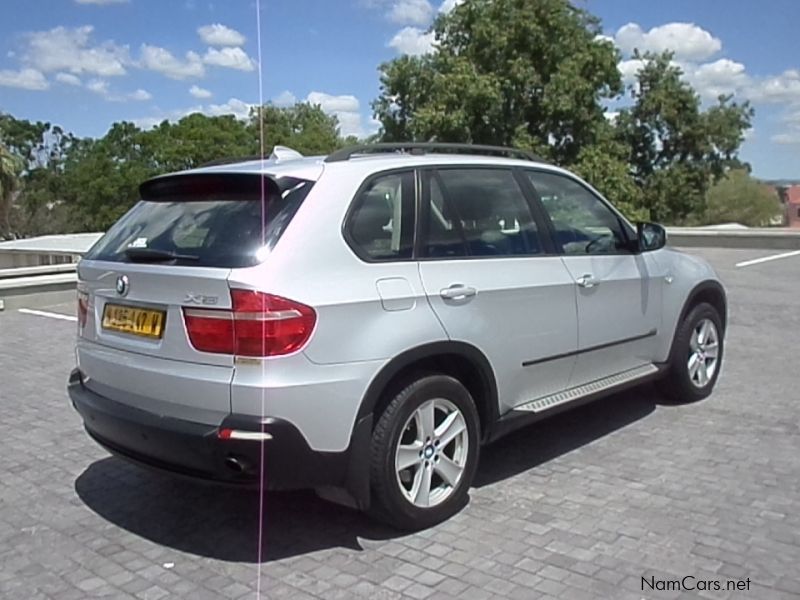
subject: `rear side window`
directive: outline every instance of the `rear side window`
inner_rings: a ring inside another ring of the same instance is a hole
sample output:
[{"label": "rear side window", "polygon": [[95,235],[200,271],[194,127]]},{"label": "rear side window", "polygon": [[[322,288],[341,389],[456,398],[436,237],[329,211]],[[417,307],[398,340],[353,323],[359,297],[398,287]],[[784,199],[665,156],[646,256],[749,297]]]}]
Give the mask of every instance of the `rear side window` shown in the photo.
[{"label": "rear side window", "polygon": [[380,175],[370,181],[354,201],[353,209],[346,227],[346,233],[351,246],[359,256],[370,261],[388,261],[408,259],[412,257],[414,221],[414,176],[412,171]]},{"label": "rear side window", "polygon": [[525,256],[538,254],[542,252],[538,230],[527,201],[512,172],[505,169],[442,169],[427,180],[425,199],[428,217],[425,229],[425,254],[430,258]]},{"label": "rear side window", "polygon": [[312,187],[314,182],[289,178],[277,180],[252,175],[204,176],[198,175],[167,178],[142,186],[143,199],[115,224],[87,254],[86,259],[116,262],[155,262],[176,265],[236,268],[252,266],[261,262],[275,245]]}]

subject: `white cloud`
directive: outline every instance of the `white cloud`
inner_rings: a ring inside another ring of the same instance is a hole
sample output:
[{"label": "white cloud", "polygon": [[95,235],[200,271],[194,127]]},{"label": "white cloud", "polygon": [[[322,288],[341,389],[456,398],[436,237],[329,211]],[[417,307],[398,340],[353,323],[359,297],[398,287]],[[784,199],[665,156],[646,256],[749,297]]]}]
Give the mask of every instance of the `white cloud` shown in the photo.
[{"label": "white cloud", "polygon": [[800,130],[790,133],[783,133],[774,135],[770,138],[772,142],[783,145],[789,145],[800,144]]},{"label": "white cloud", "polygon": [[240,47],[225,47],[220,49],[212,48],[208,49],[203,59],[206,64],[221,67],[245,71],[251,71],[255,69],[255,61],[248,56]]},{"label": "white cloud", "polygon": [[617,65],[624,83],[627,85],[633,84],[639,71],[644,65],[644,61],[637,59],[631,59],[627,60],[623,60]]},{"label": "white cloud", "polygon": [[165,121],[176,122],[187,115],[198,112],[203,112],[203,106],[196,105],[191,107],[180,109],[175,109],[168,111],[161,111],[156,115],[131,119],[132,122],[141,129],[149,129],[158,125]]},{"label": "white cloud", "polygon": [[444,0],[439,8],[439,12],[445,14],[449,13],[459,5],[463,3],[464,0]]},{"label": "white cloud", "polygon": [[760,80],[753,83],[750,95],[754,101],[768,103],[793,103],[800,102],[800,70],[794,69],[786,71],[779,75]]},{"label": "white cloud", "polygon": [[138,118],[131,119],[131,122],[138,127],[143,130],[148,130],[153,128],[161,123],[161,122],[166,119],[157,117],[142,117]]},{"label": "white cloud", "polygon": [[698,66],[690,64],[682,65],[687,80],[704,99],[714,99],[721,95],[736,94],[746,94],[751,81],[744,64],[727,59],[720,59],[714,62],[702,64]]},{"label": "white cloud", "polygon": [[196,52],[187,52],[184,60],[177,58],[169,51],[160,47],[143,44],[141,50],[140,67],[160,73],[170,78],[179,80],[204,77],[205,71],[202,60]]},{"label": "white cloud", "polygon": [[699,61],[707,59],[719,52],[722,47],[721,41],[710,33],[695,24],[675,22],[655,27],[645,32],[637,23],[628,23],[619,29],[614,38],[616,44],[624,54],[631,55],[635,48],[643,52],[648,51],[659,53],[668,50],[674,52],[676,60]]},{"label": "white cloud", "polygon": [[107,96],[109,92],[109,86],[107,81],[98,79],[94,79],[87,82],[86,87],[88,90],[99,95]]},{"label": "white cloud", "polygon": [[[749,98],[750,93],[751,77],[747,74],[745,65],[728,59],[719,59],[713,62],[699,64],[691,62],[672,61],[672,65],[681,69],[684,78],[704,100],[714,100],[721,95],[733,94]],[[635,83],[637,74],[644,65],[644,61],[636,59],[626,59],[617,64],[625,85],[631,85]]]},{"label": "white cloud", "polygon": [[232,114],[238,119],[246,120],[249,116],[250,110],[254,105],[235,98],[230,98],[225,104],[211,104],[200,112],[213,116],[218,116]]},{"label": "white cloud", "polygon": [[209,46],[242,46],[246,40],[245,36],[239,32],[222,24],[217,23],[200,27],[197,31],[202,41]]},{"label": "white cloud", "polygon": [[10,87],[29,90],[39,91],[48,89],[49,83],[41,71],[31,68],[24,68],[17,71],[8,69],[0,70],[0,86]]},{"label": "white cloud", "polygon": [[795,102],[785,113],[780,120],[783,131],[775,134],[770,138],[772,142],[784,145],[792,145],[796,144],[800,145],[800,98],[795,98]]},{"label": "white cloud", "polygon": [[[398,54],[404,54],[415,56],[426,54],[435,51],[435,34],[428,29],[435,16],[435,12],[429,0],[393,0],[387,17],[396,23],[408,25],[396,33],[388,43],[387,46],[394,49]],[[443,0],[439,6],[438,13],[446,15],[464,2],[464,0]],[[386,0],[361,0],[368,6],[373,7],[386,4]]]},{"label": "white cloud", "polygon": [[320,105],[323,110],[327,113],[346,112],[357,112],[360,107],[359,99],[352,95],[332,95],[321,92],[312,91],[305,100],[312,105]]},{"label": "white cloud", "polygon": [[[357,98],[351,95],[334,95],[313,91],[304,100],[313,105],[319,105],[326,114],[334,115],[339,119],[340,133],[344,136],[354,135],[360,137],[364,137],[377,131],[380,123],[373,119],[368,119],[365,127],[360,110],[360,104]],[[227,102],[220,104],[197,105],[186,108],[167,111],[160,111],[153,115],[133,119],[134,123],[141,128],[146,129],[157,125],[166,120],[175,122],[192,113],[201,113],[212,116],[233,115],[239,119],[247,119],[254,104],[232,97]],[[291,96],[296,101],[296,97],[287,91],[278,96],[287,99]]]},{"label": "white cloud", "polygon": [[433,51],[434,47],[435,35],[431,32],[427,32],[415,27],[405,27],[396,34],[387,45],[400,54],[406,54],[414,56],[423,55]]},{"label": "white cloud", "polygon": [[140,88],[129,94],[128,98],[132,100],[139,101],[146,101],[152,99],[152,94],[146,90]]},{"label": "white cloud", "polygon": [[131,0],[74,0],[76,4],[87,5],[107,5],[128,3]]},{"label": "white cloud", "polygon": [[295,105],[297,102],[296,96],[286,89],[273,99],[272,102],[275,106],[280,107],[287,107]]},{"label": "white cloud", "polygon": [[125,65],[131,63],[127,47],[120,46],[109,40],[98,45],[91,45],[90,40],[94,28],[90,24],[76,28],[56,27],[50,30],[30,33],[25,36],[26,48],[23,54],[23,61],[28,65],[45,73],[56,71],[64,71],[79,75],[85,73],[102,77],[122,75],[126,73]]},{"label": "white cloud", "polygon": [[106,100],[111,102],[142,101],[146,101],[152,99],[152,94],[146,90],[139,88],[132,92],[120,94],[111,91],[107,80],[97,79],[92,79],[87,82],[85,87],[90,91],[100,96]]},{"label": "white cloud", "polygon": [[403,25],[410,25],[425,26],[429,24],[433,16],[434,10],[428,0],[395,0],[392,5],[387,16],[392,22]]},{"label": "white cloud", "polygon": [[212,97],[213,93],[208,90],[200,87],[196,85],[192,85],[188,92],[195,98],[204,99]]},{"label": "white cloud", "polygon": [[83,84],[80,78],[73,74],[61,72],[56,74],[55,78],[58,82],[74,86],[79,86]]},{"label": "white cloud", "polygon": [[149,129],[162,123],[163,121],[176,122],[185,117],[195,113],[199,113],[211,116],[219,116],[231,114],[240,119],[245,119],[249,117],[249,110],[253,105],[236,98],[231,98],[224,104],[197,105],[169,110],[158,110],[155,114],[137,118],[131,120],[134,124],[143,129]]},{"label": "white cloud", "polygon": [[306,102],[312,105],[319,105],[326,114],[336,116],[339,122],[340,133],[344,136],[348,136],[353,135],[359,137],[364,137],[368,134],[362,123],[362,117],[360,111],[360,102],[354,95],[332,95],[325,93],[316,91],[312,91],[306,98]]}]

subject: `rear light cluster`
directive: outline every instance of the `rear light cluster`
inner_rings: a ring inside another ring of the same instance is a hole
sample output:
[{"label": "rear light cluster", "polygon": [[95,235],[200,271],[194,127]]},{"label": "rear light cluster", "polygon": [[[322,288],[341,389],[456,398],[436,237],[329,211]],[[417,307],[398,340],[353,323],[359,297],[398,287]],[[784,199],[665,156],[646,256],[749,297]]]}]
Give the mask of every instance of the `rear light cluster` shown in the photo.
[{"label": "rear light cluster", "polygon": [[298,350],[308,341],[316,322],[316,313],[311,307],[273,295],[255,291],[231,289],[232,310],[198,309],[184,307],[183,312],[189,338],[195,349],[205,352],[255,357],[264,357],[285,355]]},{"label": "rear light cluster", "polygon": [[77,312],[78,322],[81,328],[85,327],[87,321],[88,313],[88,301],[89,297],[87,293],[78,290],[77,295]]}]

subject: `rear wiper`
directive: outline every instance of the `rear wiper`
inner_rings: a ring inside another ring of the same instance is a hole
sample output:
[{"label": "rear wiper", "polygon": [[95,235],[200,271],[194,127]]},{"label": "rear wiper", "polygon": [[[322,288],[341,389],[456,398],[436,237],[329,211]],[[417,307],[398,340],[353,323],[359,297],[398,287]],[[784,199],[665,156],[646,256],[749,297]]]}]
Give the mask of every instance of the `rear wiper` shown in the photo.
[{"label": "rear wiper", "polygon": [[156,262],[179,261],[198,261],[199,257],[195,255],[180,254],[175,252],[146,248],[127,248],[125,251],[126,256],[134,262]]}]

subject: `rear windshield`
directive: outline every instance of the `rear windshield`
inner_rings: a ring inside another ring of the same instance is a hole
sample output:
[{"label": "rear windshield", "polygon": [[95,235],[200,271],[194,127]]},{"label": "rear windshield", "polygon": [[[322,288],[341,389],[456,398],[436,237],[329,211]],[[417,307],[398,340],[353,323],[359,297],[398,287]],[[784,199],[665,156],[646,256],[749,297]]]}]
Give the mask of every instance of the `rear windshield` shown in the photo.
[{"label": "rear windshield", "polygon": [[116,262],[153,262],[175,265],[236,268],[252,266],[261,262],[275,245],[313,186],[313,182],[291,178],[272,179],[251,175],[235,175],[206,177],[198,175],[167,178],[142,185],[142,199],[111,228],[86,254],[85,259]]}]

